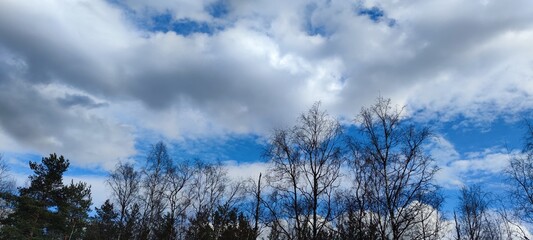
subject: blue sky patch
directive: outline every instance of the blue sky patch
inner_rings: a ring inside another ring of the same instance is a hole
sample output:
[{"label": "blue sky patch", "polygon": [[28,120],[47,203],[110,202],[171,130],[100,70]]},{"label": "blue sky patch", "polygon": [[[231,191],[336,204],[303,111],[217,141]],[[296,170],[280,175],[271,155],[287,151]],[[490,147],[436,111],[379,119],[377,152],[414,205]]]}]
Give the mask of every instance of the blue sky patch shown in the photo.
[{"label": "blue sky patch", "polygon": [[314,26],[310,23],[308,23],[306,27],[306,31],[308,35],[315,36],[317,35],[325,37],[327,34],[325,26]]},{"label": "blue sky patch", "polygon": [[222,18],[226,16],[229,12],[228,4],[227,2],[223,0],[219,0],[211,4],[206,7],[206,10],[212,17],[217,18]]},{"label": "blue sky patch", "polygon": [[326,27],[323,25],[315,23],[312,18],[313,18],[313,14],[316,9],[317,9],[317,5],[315,4],[308,4],[305,9],[305,24],[304,28],[308,35],[313,36],[317,35],[325,37],[327,34]]},{"label": "blue sky patch", "polygon": [[175,22],[171,25],[171,30],[181,35],[187,36],[194,33],[203,33],[212,34],[213,30],[207,23],[194,21],[187,19],[182,19],[184,20],[179,20]]},{"label": "blue sky patch", "polygon": [[[126,4],[119,0],[108,0],[109,2],[122,9],[128,19],[135,23],[137,27],[152,32],[161,32],[165,33],[172,31],[179,35],[187,36],[196,33],[202,33],[211,34],[216,30],[221,30],[221,27],[212,27],[209,23],[185,18],[183,19],[175,19],[170,11],[166,11],[159,14],[155,14],[147,10],[147,12],[137,12],[126,5]],[[227,13],[227,4],[223,1],[218,1],[209,6],[206,10],[214,17],[224,17]]]},{"label": "blue sky patch", "polygon": [[357,14],[360,16],[365,16],[369,18],[371,20],[376,23],[381,22],[385,22],[389,27],[393,27],[397,24],[397,20],[393,19],[387,17],[384,10],[376,6],[370,8],[366,8],[361,6],[362,7],[357,8]]},{"label": "blue sky patch", "polygon": [[192,139],[169,143],[171,150],[169,151],[178,161],[199,159],[200,160],[211,162],[216,161],[226,161],[231,160],[243,163],[263,161],[262,154],[264,150],[264,146],[259,137],[254,135],[234,135],[217,138],[199,139]]},{"label": "blue sky patch", "polygon": [[375,22],[379,22],[384,16],[385,14],[383,10],[375,6],[374,7],[368,8],[362,8],[358,9],[358,14],[361,15],[367,16],[370,19]]},{"label": "blue sky patch", "polygon": [[454,144],[457,151],[460,152],[471,152],[494,147],[499,147],[511,149],[521,149],[524,140],[521,136],[525,133],[524,122],[522,121],[509,122],[504,119],[500,118],[490,123],[475,124],[463,118],[459,118],[452,121],[444,123],[435,130],[441,133],[447,139]]},{"label": "blue sky patch", "polygon": [[165,33],[171,31],[175,32],[180,35],[187,36],[194,33],[204,33],[211,34],[214,29],[207,24],[208,23],[195,21],[188,19],[184,19],[174,20],[172,15],[170,13],[166,13],[160,15],[154,16],[151,20],[147,27],[149,31],[158,32],[163,32]]}]

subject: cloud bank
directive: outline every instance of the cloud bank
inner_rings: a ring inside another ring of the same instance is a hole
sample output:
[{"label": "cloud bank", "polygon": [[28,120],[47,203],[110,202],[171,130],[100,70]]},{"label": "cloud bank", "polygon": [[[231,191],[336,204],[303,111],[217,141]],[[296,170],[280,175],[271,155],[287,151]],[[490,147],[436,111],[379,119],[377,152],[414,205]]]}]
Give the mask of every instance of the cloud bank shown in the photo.
[{"label": "cloud bank", "polygon": [[333,115],[351,119],[363,105],[370,105],[378,95],[390,97],[399,104],[408,104],[410,114],[416,113],[422,119],[452,119],[457,116],[488,122],[501,115],[513,115],[533,108],[533,6],[530,1],[416,1],[248,1],[234,0],[172,1],[34,0],[25,1],[8,0],[0,2],[0,151],[16,150],[40,153],[59,152],[69,157],[77,166],[110,168],[118,161],[136,154],[135,145],[146,131],[172,139],[197,138],[238,134],[267,134],[273,127],[289,125],[297,115],[319,99]]}]

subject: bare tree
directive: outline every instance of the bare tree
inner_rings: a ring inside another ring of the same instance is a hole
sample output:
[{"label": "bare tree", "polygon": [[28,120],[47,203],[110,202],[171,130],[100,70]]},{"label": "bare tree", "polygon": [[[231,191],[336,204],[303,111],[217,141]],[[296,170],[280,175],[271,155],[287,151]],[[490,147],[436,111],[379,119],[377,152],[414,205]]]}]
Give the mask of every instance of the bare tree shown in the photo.
[{"label": "bare tree", "polygon": [[[296,126],[291,129],[277,130],[270,142],[270,146],[266,153],[273,165],[269,179],[269,184],[273,191],[270,201],[265,204],[278,228],[288,239],[318,239],[326,234],[326,227],[334,217],[333,206],[334,195],[339,185],[340,167],[342,163],[341,150],[341,128],[339,122],[320,109],[320,104],[316,103],[306,113],[301,115]],[[277,224],[286,221],[287,224]]]},{"label": "bare tree", "polygon": [[[186,217],[186,211],[192,200],[187,195],[187,185],[193,176],[194,171],[188,162],[183,162],[178,164],[173,165],[168,174],[168,189],[166,192],[166,196],[168,203],[168,211],[170,230],[170,239],[175,239],[172,237],[180,238],[177,237],[179,228],[184,228]],[[181,233],[186,231],[181,229]]]},{"label": "bare tree", "polygon": [[343,193],[340,197],[344,200],[342,203],[342,212],[337,219],[336,227],[338,238],[344,240],[358,240],[377,239],[377,235],[378,225],[375,219],[377,216],[370,211],[366,197],[363,197],[364,194],[361,189],[357,189],[353,192],[349,192]]},{"label": "bare tree", "polygon": [[9,174],[9,169],[7,164],[1,153],[0,156],[0,193],[10,193],[14,191],[15,189],[15,181],[13,180]]},{"label": "bare tree", "polygon": [[258,239],[260,232],[259,224],[261,213],[261,198],[262,200],[261,193],[262,189],[261,187],[261,183],[262,173],[260,173],[258,177],[258,180],[256,184],[253,184],[257,187],[256,188],[253,194],[255,199],[255,207],[253,216],[254,222],[254,226],[253,230],[255,235],[254,238]]},{"label": "bare tree", "polygon": [[375,174],[372,170],[371,165],[364,161],[355,160],[361,158],[358,143],[354,142],[352,138],[347,138],[348,142],[348,148],[353,158],[349,163],[351,173],[349,176],[353,183],[353,188],[348,190],[342,194],[344,210],[342,216],[338,218],[339,235],[341,239],[377,239],[378,235],[378,228],[379,222],[378,215],[373,213],[375,209],[375,204],[371,204],[371,196],[373,188],[377,183]]},{"label": "bare tree", "polygon": [[414,225],[406,231],[405,235],[404,235],[406,239],[434,240],[442,239],[445,233],[443,230],[447,225],[444,217],[439,210],[443,199],[438,196],[433,203],[419,206],[416,202],[416,207],[422,208],[416,216],[415,215]]},{"label": "bare tree", "polygon": [[[211,215],[219,205],[224,205],[223,200],[226,194],[229,190],[230,181],[225,170],[223,169],[221,164],[219,163],[212,164],[199,161],[196,161],[194,174],[191,180],[191,187],[190,191],[191,203],[191,207],[195,214],[201,212]],[[234,203],[231,199],[228,203],[229,204]],[[233,199],[235,195],[231,196],[226,196]]]},{"label": "bare tree", "polygon": [[15,188],[15,182],[11,177],[9,174],[9,169],[2,154],[0,154],[0,220],[1,220],[7,217],[11,210],[10,209],[9,203],[8,199],[10,194],[14,192]]},{"label": "bare tree", "polygon": [[490,214],[489,211],[489,198],[487,193],[483,192],[479,186],[475,185],[470,187],[462,187],[459,201],[458,214],[454,213],[454,217],[456,233],[456,240],[466,239],[470,240],[501,239],[503,235],[501,231],[500,226]]},{"label": "bare tree", "polygon": [[[245,182],[233,182],[227,175],[227,171],[220,162],[212,163],[208,163],[197,160],[194,166],[194,171],[191,179],[188,193],[190,201],[190,210],[187,211],[193,227],[198,224],[206,226],[213,231],[212,236],[221,236],[223,229],[215,226],[221,226],[230,223],[224,214],[229,213],[239,205],[244,198],[245,186]],[[200,232],[196,229],[189,228],[189,237],[198,234],[206,234]]]},{"label": "bare tree", "polygon": [[136,217],[134,213],[138,211],[138,206],[136,203],[140,193],[140,186],[141,176],[139,172],[134,169],[133,165],[126,163],[119,163],[113,172],[110,173],[107,183],[111,188],[113,197],[119,208],[119,218],[120,230],[119,239],[125,233],[130,232],[126,228],[128,222],[136,221],[134,219],[130,219]]},{"label": "bare tree", "polygon": [[384,239],[402,239],[406,233],[428,219],[431,215],[426,212],[428,204],[436,209],[439,205],[438,187],[432,182],[437,169],[431,158],[423,149],[424,144],[428,142],[431,136],[429,129],[424,127],[419,128],[402,117],[402,108],[392,106],[390,99],[385,99],[380,97],[374,105],[368,108],[363,108],[356,122],[359,127],[359,135],[353,137],[350,144],[353,154],[352,165],[355,169],[356,198],[360,202],[358,207],[362,208],[369,216],[370,225],[378,225],[378,237]]},{"label": "bare tree", "polygon": [[162,142],[158,142],[153,146],[146,159],[146,164],[142,172],[143,177],[142,182],[143,191],[142,198],[144,208],[143,217],[143,226],[148,239],[156,239],[155,235],[158,227],[163,223],[163,214],[166,208],[167,200],[165,196],[169,186],[169,174],[172,169],[172,160],[168,154],[166,145]]},{"label": "bare tree", "polygon": [[266,200],[263,201],[265,207],[269,213],[269,220],[272,236],[285,236],[285,239],[303,239],[305,235],[304,229],[306,226],[303,212],[305,208],[300,192],[302,188],[301,183],[300,158],[298,154],[293,152],[293,150],[290,146],[289,132],[286,130],[277,130],[271,141],[271,145],[266,154],[274,166],[269,172],[267,179],[271,192]]},{"label": "bare tree", "polygon": [[511,158],[509,166],[507,170],[507,175],[510,177],[512,186],[511,195],[513,196],[516,215],[525,222],[533,223],[533,125],[526,121],[527,131],[525,138],[525,145],[522,154],[513,156]]},{"label": "bare tree", "polygon": [[264,184],[262,184],[263,174],[259,173],[258,179],[248,178],[246,182],[243,201],[244,205],[242,206],[244,210],[249,216],[250,222],[250,226],[253,226],[252,230],[253,234],[252,238],[257,239],[261,233],[263,229],[263,223],[265,222],[264,215],[264,208],[262,207],[264,198],[263,194]]},{"label": "bare tree", "polygon": [[500,198],[496,201],[500,204],[495,215],[496,219],[495,222],[500,226],[501,238],[504,239],[512,240],[516,239],[527,240],[529,239],[527,230],[520,219],[517,215],[513,213],[513,208],[508,207],[509,202]]}]

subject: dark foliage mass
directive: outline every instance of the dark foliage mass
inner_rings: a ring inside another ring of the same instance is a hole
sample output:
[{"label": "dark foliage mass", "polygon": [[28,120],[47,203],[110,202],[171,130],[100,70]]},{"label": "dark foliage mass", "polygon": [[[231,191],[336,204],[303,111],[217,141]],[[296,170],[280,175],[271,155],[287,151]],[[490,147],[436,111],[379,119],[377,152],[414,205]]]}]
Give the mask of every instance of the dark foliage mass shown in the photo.
[{"label": "dark foliage mass", "polygon": [[63,185],[63,173],[69,168],[69,161],[62,156],[52,154],[48,157],[43,158],[41,163],[30,162],[30,167],[35,173],[29,177],[30,185],[19,189],[19,195],[8,195],[5,200],[10,203],[12,213],[8,215],[6,219],[3,219],[0,235],[3,239],[78,239],[83,238],[88,221],[88,212],[91,204],[90,187],[85,183],[76,183],[72,182],[67,185]]},{"label": "dark foliage mass", "polygon": [[300,116],[294,127],[274,130],[264,155],[270,167],[255,179],[231,180],[221,162],[176,161],[170,156],[165,143],[155,143],[142,163],[119,163],[108,175],[107,183],[111,197],[91,212],[91,189],[86,183],[63,183],[63,176],[69,167],[69,160],[55,154],[43,158],[40,163],[30,161],[29,166],[33,173],[28,179],[30,184],[15,191],[14,182],[8,175],[7,166],[0,155],[0,239],[155,239],[228,240],[232,239],[311,240],[334,239],[344,240],[361,239],[439,239],[445,237],[457,239],[518,239],[526,237],[526,232],[517,221],[533,222],[533,128],[529,124],[523,153],[512,157],[507,172],[516,209],[512,212],[499,211],[494,207],[493,198],[477,185],[463,187],[453,218],[446,221],[440,211],[443,198],[433,178],[438,170],[425,147],[432,138],[431,129],[416,125],[402,116],[402,108],[393,106],[388,99],[378,98],[374,105],[363,109],[355,119],[356,132],[347,134],[339,122],[316,104]]}]

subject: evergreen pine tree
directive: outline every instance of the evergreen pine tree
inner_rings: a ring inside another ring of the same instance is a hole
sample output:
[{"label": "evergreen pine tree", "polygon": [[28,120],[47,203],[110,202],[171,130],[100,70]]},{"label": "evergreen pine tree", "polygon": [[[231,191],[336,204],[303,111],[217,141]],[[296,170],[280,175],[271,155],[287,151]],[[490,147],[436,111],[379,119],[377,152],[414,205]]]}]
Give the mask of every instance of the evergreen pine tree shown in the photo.
[{"label": "evergreen pine tree", "polygon": [[87,213],[91,204],[90,189],[85,183],[71,183],[67,186],[63,185],[63,175],[69,167],[69,161],[62,156],[52,154],[48,157],[42,158],[42,163],[30,162],[29,165],[34,174],[29,177],[30,185],[19,189],[19,195],[12,198],[13,209],[13,213],[9,215],[0,231],[0,237],[4,239],[74,239],[82,237],[88,215]]},{"label": "evergreen pine tree", "polygon": [[100,208],[95,208],[96,214],[95,216],[91,218],[91,221],[86,234],[85,240],[109,240],[118,238],[118,214],[115,210],[113,204],[107,199]]}]

